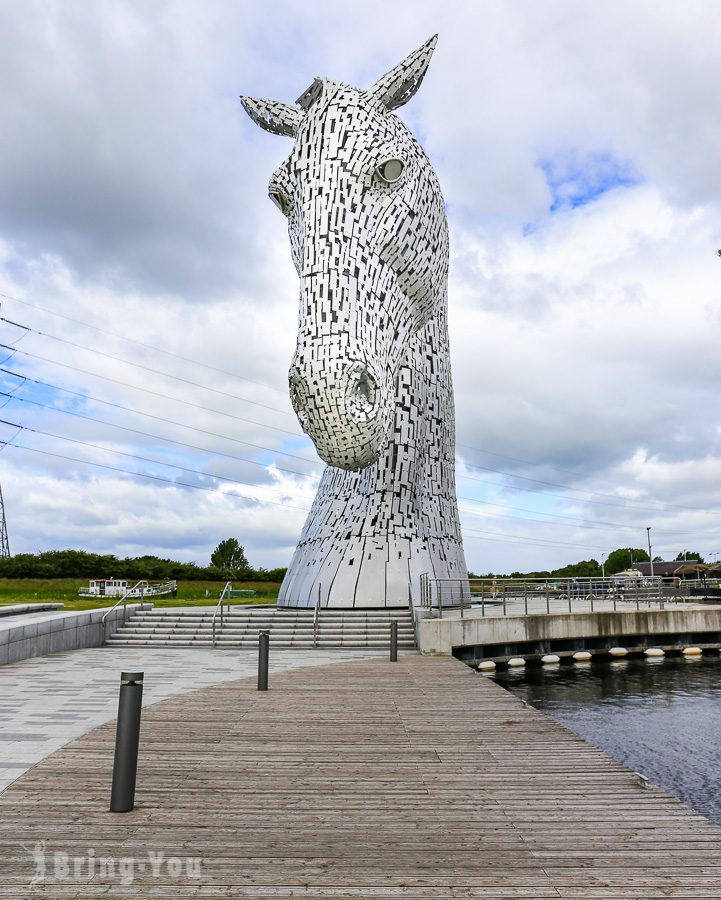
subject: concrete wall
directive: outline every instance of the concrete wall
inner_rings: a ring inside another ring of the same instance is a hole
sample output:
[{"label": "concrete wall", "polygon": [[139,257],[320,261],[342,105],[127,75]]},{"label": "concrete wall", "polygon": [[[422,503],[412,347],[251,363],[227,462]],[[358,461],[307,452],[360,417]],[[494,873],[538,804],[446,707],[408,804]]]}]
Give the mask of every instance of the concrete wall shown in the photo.
[{"label": "concrete wall", "polygon": [[[120,606],[109,615],[104,626],[101,619],[109,609],[98,609],[79,612],[57,613],[33,618],[25,623],[21,621],[4,625],[0,630],[0,666],[28,658],[89,647],[98,647],[104,643],[106,635],[110,635],[123,624],[123,610]],[[127,615],[139,609],[152,609],[152,604],[128,604]]]},{"label": "concrete wall", "polygon": [[712,607],[705,609],[678,609],[590,613],[474,618],[424,618],[417,623],[419,650],[424,653],[449,655],[455,648],[476,646],[584,638],[612,637],[616,635],[653,635],[712,632],[721,631],[721,607]]}]

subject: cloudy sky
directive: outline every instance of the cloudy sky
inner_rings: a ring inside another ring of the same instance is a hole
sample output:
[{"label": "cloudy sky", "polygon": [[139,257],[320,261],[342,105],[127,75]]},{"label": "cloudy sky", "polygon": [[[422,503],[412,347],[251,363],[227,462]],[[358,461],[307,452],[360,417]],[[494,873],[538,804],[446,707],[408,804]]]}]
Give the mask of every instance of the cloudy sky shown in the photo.
[{"label": "cloudy sky", "polygon": [[476,572],[541,569],[600,555],[618,546],[644,546],[650,525],[655,553],[668,558],[689,547],[715,559],[721,555],[721,229],[721,20],[716,2],[516,0],[314,3],[33,0],[0,0],[0,80],[0,306],[1,375],[0,475],[12,552],[74,547],[126,555],[150,552],[205,564],[218,540],[237,535],[255,565],[287,565],[322,467],[291,411],[285,380],[295,341],[297,286],[283,218],[267,198],[267,179],[290,150],[290,140],[262,132],[244,115],[239,93],[293,102],[318,74],[365,87],[437,31],[440,39],[425,84],[400,114],[421,140],[437,170],[447,203],[451,237],[450,316],[458,430],[458,489],[468,566]]}]

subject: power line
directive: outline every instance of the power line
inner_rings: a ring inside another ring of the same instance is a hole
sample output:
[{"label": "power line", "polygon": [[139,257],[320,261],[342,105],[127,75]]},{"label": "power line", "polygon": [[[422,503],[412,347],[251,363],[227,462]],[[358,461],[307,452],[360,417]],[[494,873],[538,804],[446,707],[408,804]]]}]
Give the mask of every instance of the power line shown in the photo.
[{"label": "power line", "polygon": [[[621,508],[643,512],[659,513],[667,508],[695,512],[706,512],[702,509],[671,504],[662,504],[647,507],[633,505],[620,498],[583,488],[578,488],[560,483],[544,481],[472,463],[462,460],[463,465],[506,477],[519,479],[542,485],[558,487],[573,492],[611,498],[614,502],[592,499],[588,497],[571,498],[546,490],[534,492],[566,500],[576,500],[580,502],[605,506],[617,509]],[[0,342],[0,347],[4,347],[22,355],[107,381],[128,388],[192,407],[210,413],[228,417],[232,419],[295,437],[306,437],[299,432],[296,432],[197,404],[93,372],[26,351],[13,349]],[[491,483],[491,479],[484,479],[465,473],[459,473],[458,477],[485,483]],[[462,498],[458,499],[471,499],[471,502],[482,502],[471,498]]]},{"label": "power line", "polygon": [[[131,428],[70,410],[57,409],[41,402],[13,396],[11,400],[40,407],[50,411],[74,417],[126,431],[155,440],[161,440],[201,452],[215,454],[216,451]],[[48,432],[28,426],[21,426],[0,418],[1,423],[14,427],[22,428],[57,439],[80,444],[87,443],[80,440]],[[268,466],[255,460],[226,453],[217,453],[226,457],[251,464],[267,470]],[[308,473],[275,466],[278,471],[307,478]],[[149,459],[120,451],[112,451],[148,462],[165,465],[162,461]],[[485,506],[485,501],[472,498],[460,497],[465,501]],[[178,467],[196,474],[209,475],[198,470],[182,467]],[[531,521],[520,517],[507,516],[511,518],[520,518],[524,521]]]},{"label": "power line", "polygon": [[193,358],[183,356],[161,347],[157,347],[128,337],[117,332],[112,331],[66,315],[50,309],[10,295],[0,292],[0,297],[11,302],[16,302],[54,316],[132,345],[138,346],[155,353],[159,353],[186,363],[190,363],[222,375],[280,392],[278,388],[270,383],[248,378],[219,368]]},{"label": "power line", "polygon": [[[235,455],[222,453],[195,445],[182,442],[141,431],[90,416],[85,416],[73,411],[64,410],[26,398],[15,397],[11,399],[45,408],[52,412],[73,415],[136,434],[156,440],[161,440],[201,452],[208,453],[216,453],[235,460],[247,462],[266,468],[266,466],[253,460]],[[91,397],[87,395],[35,379],[30,378],[0,367],[0,372],[4,372],[16,378],[22,378],[26,381],[68,393],[75,396],[101,403],[135,414],[144,416],[176,426],[191,429],[215,437],[236,441],[236,439],[180,423],[155,415],[133,410],[120,404]],[[475,498],[460,496],[459,499],[486,506],[493,506],[498,508],[532,512],[536,511],[493,503]],[[306,458],[291,454],[243,441],[238,442],[270,452],[275,452],[304,461],[313,462]],[[276,467],[281,471],[297,475],[307,474],[293,470]],[[515,517],[507,514],[507,518],[517,518],[523,521],[544,521],[539,519],[529,519],[525,517]],[[587,528],[601,528],[609,522],[604,524],[583,525],[577,526]],[[619,523],[613,523],[613,527],[633,529],[632,525],[623,525]],[[538,514],[559,518],[571,518],[549,513],[540,513]],[[582,522],[585,520],[577,519],[575,521]],[[569,524],[567,527],[574,527]]]},{"label": "power line", "polygon": [[[199,470],[173,463],[154,459],[120,451],[77,439],[70,438],[0,419],[3,424],[56,439],[73,443],[103,452],[108,452],[154,465],[159,465],[198,475],[245,486],[255,489],[277,491],[282,489],[248,483],[241,480]],[[12,440],[1,443],[15,448],[117,472],[135,477],[142,477],[173,485],[205,490],[209,492],[216,492],[215,488],[181,481],[147,473],[129,471],[121,468],[22,445],[14,443],[16,435]],[[587,551],[602,551],[606,548],[561,541],[537,538],[525,535],[514,535],[501,532],[464,528],[463,533],[471,537],[478,537],[483,539],[517,544],[580,549]],[[308,512],[310,507],[300,507],[276,501],[253,497],[243,494],[235,494],[243,499],[247,499],[260,503],[269,503],[300,511]]]},{"label": "power line", "polygon": [[142,370],[151,374],[157,375],[217,394],[224,397],[258,406],[286,416],[293,416],[294,413],[253,400],[195,382],[191,380],[157,370],[139,363],[135,363],[117,356],[101,351],[96,348],[91,348],[64,338],[49,334],[25,325],[20,324],[1,316],[0,321],[34,334],[86,352],[92,353],[107,359]]},{"label": "power line", "polygon": [[[154,440],[159,440],[199,452],[212,454],[251,464],[267,470],[268,466],[255,460],[173,439],[115,423],[71,410],[60,409],[41,402],[10,395],[5,392],[0,392],[0,396],[7,396],[9,402],[14,401],[46,409],[51,412],[70,416],[121,430]],[[135,411],[109,401],[97,401],[133,413],[145,416],[212,436],[256,447],[271,452],[275,452],[272,448],[262,447],[212,432],[179,423],[154,415]],[[525,511],[557,518],[568,519],[572,518],[559,515],[494,503],[476,498],[459,495],[459,499],[482,506],[490,506],[505,510]],[[634,525],[618,523],[596,523],[576,525],[564,522],[553,522],[548,524],[597,529],[608,527],[634,530]],[[23,376],[6,369],[0,369],[16,378],[21,378],[82,397],[86,395]],[[306,478],[309,473],[282,467],[275,465],[276,470]],[[507,511],[503,517],[532,522],[543,522],[543,520],[514,516]],[[659,533],[676,534],[689,534],[693,532],[679,530],[669,531],[658,529]],[[285,454],[303,461],[311,462],[303,457]],[[584,523],[584,520],[573,517],[574,522]],[[50,435],[59,439],[74,440],[56,435]]]},{"label": "power line", "polygon": [[[636,510],[644,512],[657,512],[668,509],[706,513],[705,509],[681,506],[676,504],[659,504],[655,506],[635,506],[616,496],[560,483],[546,481],[503,471],[494,468],[464,461],[464,465],[510,478],[515,478],[546,486],[555,487],[572,492],[608,498],[612,503],[584,498],[576,498],[582,502]],[[294,415],[288,411],[219,390],[133,362],[75,342],[33,328],[0,316],[0,321],[4,321],[13,326],[38,335],[139,369],[244,402],[259,406],[284,415]],[[56,312],[13,296],[0,293],[7,300],[20,303],[31,308],[38,309],[69,321],[155,352],[159,352],[186,362],[190,362],[228,376],[266,387],[272,386],[248,379],[182,356],[144,343]],[[23,351],[17,351],[28,356],[131,388],[195,407],[218,415],[231,415],[221,411],[213,410],[175,398],[132,385],[122,381],[93,373],[34,354]],[[495,456],[530,465],[535,465],[532,461],[494,453],[464,444],[458,446],[480,453]],[[298,432],[294,432],[239,417],[231,416],[246,422],[296,436],[301,436]],[[549,496],[560,496],[565,500],[572,499],[546,491],[542,491]],[[458,477],[481,481],[483,480],[463,474]],[[4,344],[0,344],[8,349],[15,349]],[[613,527],[634,527],[617,525]]]},{"label": "power line", "polygon": [[[75,396],[91,402],[106,405],[134,415],[138,415],[166,423],[178,427],[241,444],[261,450],[317,465],[317,461],[295,454],[246,441],[193,426],[150,413],[142,412],[112,401],[106,400],[26,376],[17,373],[0,366],[0,371],[5,373],[15,378],[22,379],[23,383],[31,383]],[[62,412],[55,407],[27,400],[43,406],[51,411]],[[194,447],[192,449],[202,449],[206,452],[217,452]],[[27,398],[16,397],[15,399],[22,400]],[[157,438],[159,436],[145,435]],[[125,426],[114,425],[120,428]],[[184,445],[190,447],[194,445]]]},{"label": "power line", "polygon": [[[2,419],[0,419],[0,423],[19,429],[22,428],[27,431],[55,439],[64,441],[104,452],[109,452],[129,458],[155,465],[159,465],[180,470],[205,477],[209,477],[263,490],[278,490],[260,485],[255,485],[236,479],[211,473],[170,462],[159,460],[105,447],[89,442],[78,439],[52,433],[44,430],[22,425]],[[546,539],[534,539],[527,536],[522,537],[517,540],[532,541],[539,544],[553,544],[558,546],[583,547],[583,545],[571,544],[563,542],[544,540]],[[499,537],[514,537],[500,532],[491,532],[468,529],[468,534],[473,534],[486,536],[491,535],[495,535]],[[57,454],[53,454],[46,451],[42,451],[37,448],[31,448],[24,445],[18,445],[11,442],[6,442],[16,447],[21,446],[25,449],[49,455],[61,456],[59,458],[67,458]],[[144,476],[148,473],[127,473],[127,470],[123,470],[116,467],[105,466],[105,468],[116,469],[127,474],[136,474]],[[96,463],[85,460],[78,460],[73,458],[78,462],[90,465],[101,465]],[[173,484],[180,483],[175,480],[171,479],[161,479]],[[300,507],[288,507],[298,509]],[[92,418],[83,416],[81,418]],[[263,464],[256,463],[258,466]],[[302,473],[292,473],[295,474],[304,474]]]},{"label": "power line", "polygon": [[27,426],[21,426],[0,418],[0,423],[13,427],[20,428],[25,431],[64,441],[104,452],[111,453],[155,465],[178,469],[185,472],[229,482],[261,490],[278,490],[280,489],[262,485],[250,483],[237,479],[188,467],[171,462],[154,459],[107,447],[78,439],[56,434]]},{"label": "power line", "polygon": [[[26,451],[94,467],[117,472],[134,477],[140,477],[167,484],[195,489],[217,494],[217,488],[185,482],[147,473],[129,471],[116,466],[85,460],[53,452],[14,443],[14,438],[9,441],[0,442],[12,448]],[[223,492],[223,496],[233,496],[261,504],[270,504],[305,512],[309,511],[309,507],[297,507],[284,503],[231,492]],[[255,488],[260,486],[251,485]]]},{"label": "power line", "polygon": [[[137,411],[111,401],[107,401],[54,385],[37,379],[33,379],[7,369],[0,368],[0,370],[16,378],[53,389],[58,390],[86,399],[105,404],[124,411],[149,417],[176,426],[189,428],[216,437],[225,438],[225,436],[199,429],[158,416]],[[214,453],[215,451],[178,441],[134,429],[91,416],[87,416],[73,411],[58,409],[46,404],[24,398],[16,397],[17,401],[31,404],[51,411],[74,416],[123,430],[156,440],[162,440],[202,452]],[[475,498],[460,496],[459,499],[481,505],[497,506],[502,509],[515,509],[515,507],[506,507]],[[251,463],[265,468],[264,465],[253,460],[228,454],[222,454],[231,458]],[[296,475],[302,475],[307,474],[293,470],[276,467],[281,471]],[[239,441],[245,444],[263,449],[269,452],[275,452],[270,448]],[[293,454],[283,454],[305,461],[311,461]],[[514,517],[509,515],[510,518],[519,518],[523,521],[542,521],[540,520],[530,520],[524,517]],[[633,527],[619,524],[615,527],[628,528]],[[580,527],[602,527],[604,526],[584,525]],[[556,514],[546,514],[552,517]],[[521,508],[519,511],[526,511]]]},{"label": "power line", "polygon": [[[656,506],[642,507],[631,505],[621,498],[583,488],[578,488],[558,483],[545,481],[499,470],[493,468],[470,463],[464,461],[464,465],[506,477],[519,479],[547,486],[559,487],[565,490],[591,494],[595,496],[612,498],[617,503],[611,503],[598,500],[591,500],[587,498],[570,498],[547,491],[537,491],[548,496],[559,496],[563,499],[587,503],[593,503],[618,508],[619,504],[628,509],[646,512],[661,512],[665,509],[675,509],[688,512],[708,512],[708,509],[682,506],[673,504],[660,504]],[[483,479],[476,479],[480,481],[488,481]]]},{"label": "power line", "polygon": [[[14,351],[28,357],[46,362],[73,371],[126,387],[135,390],[201,410],[205,412],[223,416],[295,437],[306,437],[302,433],[289,430],[235,415],[224,411],[214,409],[198,404],[128,383],[118,379],[92,372],[64,363],[25,351]],[[8,346],[0,342],[0,348]]]},{"label": "power line", "polygon": [[[244,402],[250,403],[275,412],[281,412],[286,415],[292,414],[265,404],[202,385],[196,382],[156,370],[104,352],[57,336],[49,334],[0,316],[0,320],[21,329],[26,333],[33,333],[85,351],[90,352],[126,365],[133,366],[145,371],[165,377]],[[577,498],[580,502],[611,506],[615,508],[621,507],[628,509],[649,512],[657,512],[666,508],[698,512],[705,511],[698,508],[691,508],[673,504],[665,504],[652,507],[640,507],[631,505],[615,496],[601,493],[584,488],[578,488],[560,483],[545,481],[499,470],[492,467],[488,467],[463,461],[466,466],[511,478],[515,478],[546,486],[556,487],[579,494],[584,494],[599,497],[606,497],[614,502],[610,503],[599,500],[593,500],[588,497]],[[118,379],[115,379],[52,360],[26,351],[19,351],[7,345],[0,345],[29,357],[42,360],[51,364],[57,365],[114,383],[132,389],[137,390],[177,402],[215,414],[228,416],[244,422],[295,436],[300,436],[299,432],[294,432],[264,423],[257,422],[218,410],[208,409],[207,407],[144,388],[129,384]],[[518,511],[526,511],[548,516],[550,518],[566,518],[572,521],[576,517],[564,517],[553,514],[538,513],[534,510],[526,510],[522,508]],[[489,505],[489,501],[481,501],[474,498],[464,497],[458,497],[474,503]],[[458,477],[480,481],[484,480],[467,474],[462,474]],[[623,525],[619,523],[613,523],[613,527],[632,529],[633,525]],[[592,523],[580,527],[604,527],[603,523],[596,524]],[[487,452],[467,445],[461,445],[468,449],[472,449],[478,452]],[[531,464],[529,460],[522,460],[511,457],[507,458]],[[551,496],[560,496],[548,491],[542,492]],[[576,521],[585,522],[585,519],[576,519]],[[76,320],[71,320],[80,324],[86,324]],[[566,501],[573,498],[561,497]],[[98,402],[109,402],[107,401],[94,401]],[[515,507],[505,507],[511,509]]]},{"label": "power line", "polygon": [[[559,522],[513,515],[507,513],[502,516],[493,516],[500,518],[506,518],[558,527],[578,528],[595,530],[620,529],[638,531],[637,525],[608,522],[587,522],[587,520],[575,517],[567,517],[552,513],[548,513],[495,503],[484,500],[476,500],[458,495],[460,499],[467,500],[503,510],[510,510],[535,513],[541,516],[548,516],[571,520]],[[667,535],[696,534],[698,532],[680,529],[672,529],[654,528],[655,533]],[[479,517],[483,517],[480,512],[473,510],[463,510],[469,514]]]},{"label": "power line", "polygon": [[464,534],[484,536],[489,535],[487,539],[500,540],[502,537],[510,540],[507,542],[526,544],[532,543],[542,546],[552,545],[553,546],[579,549],[590,551],[604,551],[606,547],[594,547],[572,543],[546,540],[538,538],[533,538],[529,536],[517,536],[499,532],[489,532],[472,529],[463,529]]},{"label": "power line", "polygon": [[[129,471],[120,467],[81,459],[67,455],[31,447],[11,441],[1,442],[14,449],[21,450],[60,459],[115,472],[133,477],[139,477],[167,484],[176,487],[183,487],[217,494],[217,489],[213,487],[185,482],[147,473]],[[484,540],[518,544],[547,546],[555,542],[541,542],[537,539],[524,537],[518,538],[511,536],[512,540],[506,540],[502,537],[494,537],[495,532],[482,532],[470,529],[467,533],[472,537],[480,537]],[[296,507],[286,503],[248,496],[230,491],[225,491],[222,496],[230,496],[260,504],[270,504],[305,512],[309,511],[309,507]],[[590,551],[596,549],[585,545],[565,544],[558,543],[556,546],[573,547]]]},{"label": "power line", "polygon": [[[13,377],[51,389],[60,391],[94,402],[106,405],[128,412],[150,418],[180,427],[191,429],[214,437],[224,438],[230,440],[270,452],[309,462],[314,462],[306,457],[302,457],[296,454],[290,454],[284,451],[277,450],[260,445],[255,444],[251,442],[243,441],[203,429],[198,428],[171,420],[164,417],[132,409],[121,404],[99,398],[50,383],[14,372],[8,369],[0,367],[0,370]],[[121,385],[149,393],[155,396],[159,396],[165,399],[170,399],[206,411],[216,412],[200,405],[191,403],[174,398],[143,388],[138,388],[116,379],[110,379],[105,376],[96,376]],[[488,501],[482,501],[475,498],[460,497],[459,499],[465,499],[471,502],[500,506],[499,504],[493,504]],[[30,402],[56,412],[67,412],[45,404],[41,404],[36,401],[28,401],[24,402]],[[484,480],[474,476],[461,474],[459,477],[470,480],[484,482]],[[68,366],[62,363],[53,363],[87,374],[93,374],[77,368]],[[549,513],[540,513],[540,514],[554,517],[555,518],[572,518]],[[538,512],[533,510],[527,510],[520,508],[509,506],[500,508],[516,509],[519,511]],[[103,420],[96,420],[112,426],[120,428],[124,427],[113,423],[103,422]],[[153,437],[157,439],[158,436],[136,431],[135,433]],[[219,414],[228,416],[234,418],[239,418],[223,412],[217,411]],[[626,527],[630,528],[634,526],[619,525],[620,523],[615,527]],[[193,449],[200,449],[206,452],[212,452],[202,448],[193,447]],[[47,360],[42,357],[38,357],[52,363],[52,360]],[[595,527],[597,526],[588,525],[583,527]],[[247,422],[250,420],[244,419],[240,421]],[[26,355],[37,356],[32,354],[27,353]],[[581,522],[586,520],[576,519]],[[289,434],[294,434],[291,432],[285,432]],[[184,445],[192,447],[194,445]]]},{"label": "power line", "polygon": [[[70,416],[124,431],[154,440],[159,440],[201,452],[224,456],[228,458],[254,465],[267,470],[269,466],[252,459],[217,451],[132,428],[71,410],[59,409],[43,403],[20,397],[12,396],[9,400],[31,405],[46,409],[51,412]],[[75,443],[84,443],[75,439],[43,431],[27,426],[18,426],[5,420],[0,419],[5,424],[15,427],[24,427],[28,430]],[[514,507],[505,507],[499,504],[491,504],[486,501],[460,495],[458,499],[483,506],[490,505],[505,509],[514,509]],[[276,469],[287,474],[305,477],[310,474],[275,465]],[[602,525],[575,526],[565,523],[544,523],[572,527],[602,528]],[[537,519],[533,520],[523,517],[518,517],[506,512],[505,518],[515,518],[525,521],[543,521]],[[632,529],[633,526],[618,523],[611,526],[621,528]],[[206,474],[196,470],[186,469],[201,474]],[[156,464],[163,464],[156,460]],[[1,391],[0,396],[5,394]]]},{"label": "power line", "polygon": [[[174,444],[205,453],[224,456],[239,461],[252,464],[267,470],[269,466],[255,460],[205,448],[200,447],[143,431],[103,420],[71,410],[58,409],[39,402],[19,397],[11,397],[10,400],[43,408],[53,412],[78,418],[98,424],[122,430],[155,440],[159,440]],[[277,470],[290,474],[307,477],[308,473],[299,472],[295,470],[285,469],[278,466],[274,466]],[[26,426],[18,426],[0,419],[5,424],[24,428],[28,430],[37,430]],[[73,438],[61,438],[73,442]],[[1,397],[4,392],[0,392]]]}]

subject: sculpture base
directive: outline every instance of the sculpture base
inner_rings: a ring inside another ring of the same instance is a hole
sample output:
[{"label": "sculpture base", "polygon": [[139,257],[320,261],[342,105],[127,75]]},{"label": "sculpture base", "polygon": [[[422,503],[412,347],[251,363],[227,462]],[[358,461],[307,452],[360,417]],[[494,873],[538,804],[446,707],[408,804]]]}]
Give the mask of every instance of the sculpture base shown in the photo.
[{"label": "sculpture base", "polygon": [[421,575],[426,573],[432,578],[468,578],[462,544],[448,539],[397,538],[392,536],[382,537],[356,537],[343,542],[341,550],[338,540],[330,538],[302,543],[297,547],[279,594],[278,605],[288,607],[315,607],[319,600],[321,608],[398,608],[421,604]]}]

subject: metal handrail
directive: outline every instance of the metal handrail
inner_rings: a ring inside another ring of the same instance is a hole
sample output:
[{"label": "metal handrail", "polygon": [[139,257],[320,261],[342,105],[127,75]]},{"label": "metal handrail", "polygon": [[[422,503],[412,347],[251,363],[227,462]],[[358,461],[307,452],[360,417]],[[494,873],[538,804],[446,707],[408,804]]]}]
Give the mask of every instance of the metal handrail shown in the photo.
[{"label": "metal handrail", "polygon": [[232,582],[228,581],[225,585],[221,593],[212,618],[212,647],[215,648],[216,644],[216,618],[220,609],[220,628],[223,629],[223,601],[227,595],[228,617],[230,612],[230,602],[229,593],[232,589]]},{"label": "metal handrail", "polygon": [[[122,603],[124,604],[123,625],[124,627],[126,623],[127,605],[127,598],[138,588],[145,583],[145,579],[139,581],[122,596],[117,601],[103,616],[101,622],[104,628],[108,616]],[[146,592],[141,588],[140,602],[142,603]]]},{"label": "metal handrail", "polygon": [[321,602],[320,585],[319,586],[318,593],[318,597],[315,604],[313,623],[313,648],[316,649],[317,645],[317,634],[318,630],[320,606]]},{"label": "metal handrail", "polygon": [[412,596],[409,592],[409,605],[411,616],[415,646],[417,647],[416,616],[415,608]]}]

